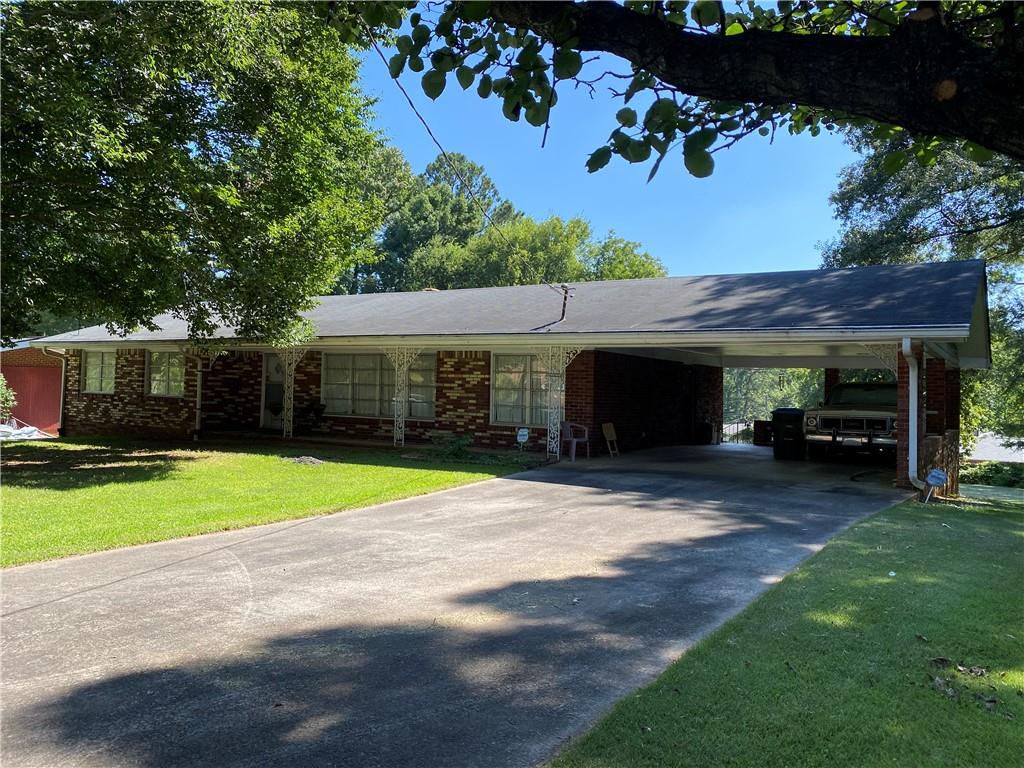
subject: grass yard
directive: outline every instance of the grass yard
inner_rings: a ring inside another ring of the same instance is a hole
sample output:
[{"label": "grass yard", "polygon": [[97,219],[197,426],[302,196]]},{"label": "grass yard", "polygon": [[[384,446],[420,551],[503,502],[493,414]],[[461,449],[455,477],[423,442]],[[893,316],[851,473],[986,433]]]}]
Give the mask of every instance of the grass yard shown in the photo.
[{"label": "grass yard", "polygon": [[[55,441],[7,445],[2,451],[2,529],[0,533],[0,564],[6,566],[343,510],[403,498],[503,475],[523,467],[516,457],[494,458],[484,462],[448,459],[420,450],[421,459],[404,458],[394,450],[312,445],[295,447],[222,445],[197,447],[116,441]],[[319,465],[296,464],[285,458],[309,455],[325,460]]]},{"label": "grass yard", "polygon": [[651,685],[619,703],[604,720],[552,762],[558,768],[626,768],[630,766],[749,766],[768,767],[983,766],[994,768],[1019,766],[1024,755],[1024,503],[1000,502],[950,505],[907,503],[872,517],[843,534],[732,621],[694,647]]}]

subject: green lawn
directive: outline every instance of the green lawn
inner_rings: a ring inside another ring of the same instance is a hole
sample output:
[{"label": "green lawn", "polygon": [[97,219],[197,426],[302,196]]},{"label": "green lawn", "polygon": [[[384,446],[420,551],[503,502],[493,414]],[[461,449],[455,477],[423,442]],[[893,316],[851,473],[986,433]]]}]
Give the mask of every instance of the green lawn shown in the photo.
[{"label": "green lawn", "polygon": [[906,503],[871,518],[842,535],[732,621],[694,647],[653,684],[620,702],[604,720],[552,762],[559,768],[625,768],[629,766],[756,766],[760,768],[814,766],[984,766],[992,768],[1022,765],[1024,758],[1024,504],[1000,501],[952,505]]},{"label": "green lawn", "polygon": [[[374,504],[499,476],[523,467],[513,456],[474,461],[446,459],[430,451],[411,449],[427,460],[403,458],[399,452],[383,449],[310,445],[296,447],[219,445],[198,447],[115,441],[57,441],[8,445],[2,451],[2,528],[0,532],[0,564],[6,566],[130,545],[296,518]],[[297,465],[284,457],[311,455],[326,461],[319,465]]]}]

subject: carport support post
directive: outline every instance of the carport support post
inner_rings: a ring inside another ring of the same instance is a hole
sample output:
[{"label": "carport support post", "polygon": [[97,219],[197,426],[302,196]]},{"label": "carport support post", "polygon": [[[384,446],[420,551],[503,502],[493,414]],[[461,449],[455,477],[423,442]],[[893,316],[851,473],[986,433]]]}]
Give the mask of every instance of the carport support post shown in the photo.
[{"label": "carport support post", "polygon": [[[915,488],[911,476],[909,463],[913,455],[918,461],[922,454],[923,438],[925,432],[922,403],[922,388],[919,380],[915,392],[911,393],[910,370],[906,357],[902,354],[897,354],[897,485],[906,488]],[[923,350],[920,342],[913,342],[909,344],[910,356],[916,360],[919,373],[923,367]],[[917,418],[916,434],[917,440],[916,450],[910,451],[910,421],[912,412]],[[916,407],[911,407],[911,397],[916,398]],[[915,476],[920,473],[920,466],[916,466]]]},{"label": "carport support post", "polygon": [[560,456],[561,441],[560,430],[564,409],[564,398],[566,369],[581,349],[561,346],[554,346],[541,349],[536,355],[546,374],[548,388],[547,432],[547,454],[556,458]]},{"label": "carport support post", "polygon": [[827,401],[834,387],[840,383],[840,371],[836,368],[824,368],[823,385],[823,398]]},{"label": "carport support post", "polygon": [[393,438],[395,446],[404,446],[405,438],[405,421],[408,404],[408,385],[409,369],[420,353],[419,349],[400,347],[384,349],[385,353],[395,372],[395,386],[393,422]]},{"label": "carport support post", "polygon": [[276,352],[284,368],[284,380],[282,426],[282,437],[289,438],[293,437],[294,414],[294,394],[295,372],[298,364],[304,354],[304,350],[292,347],[277,350]]}]

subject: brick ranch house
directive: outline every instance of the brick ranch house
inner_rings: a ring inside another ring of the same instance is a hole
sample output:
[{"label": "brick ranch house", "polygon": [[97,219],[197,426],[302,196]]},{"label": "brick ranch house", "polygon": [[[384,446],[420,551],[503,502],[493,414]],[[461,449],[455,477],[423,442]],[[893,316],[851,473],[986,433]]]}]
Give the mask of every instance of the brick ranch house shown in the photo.
[{"label": "brick ranch house", "polygon": [[64,356],[64,391],[61,427],[62,435],[129,434],[183,438],[214,433],[255,433],[421,442],[438,433],[468,437],[479,447],[514,447],[519,428],[529,429],[529,447],[559,453],[561,420],[583,424],[590,430],[594,447],[602,446],[600,424],[613,422],[624,450],[654,445],[717,442],[722,427],[722,371],[724,367],[816,367],[826,369],[826,382],[835,380],[836,368],[891,368],[899,382],[899,478],[909,486],[928,466],[950,461],[959,443],[959,369],[990,366],[985,264],[977,261],[845,269],[596,282],[559,287],[546,285],[323,297],[306,315],[317,332],[314,340],[295,348],[275,349],[239,338],[224,327],[204,352],[190,344],[184,322],[168,314],[155,319],[159,329],[117,336],[98,326],[34,341],[33,345]]}]

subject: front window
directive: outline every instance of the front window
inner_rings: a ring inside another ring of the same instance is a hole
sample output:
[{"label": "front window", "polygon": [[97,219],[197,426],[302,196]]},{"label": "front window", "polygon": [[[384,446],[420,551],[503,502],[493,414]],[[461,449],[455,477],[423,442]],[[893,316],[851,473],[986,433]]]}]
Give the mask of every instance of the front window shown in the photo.
[{"label": "front window", "polygon": [[[395,371],[384,354],[325,354],[323,360],[322,401],[326,406],[326,413],[333,415],[348,415],[374,417],[394,417]],[[408,402],[406,413],[411,419],[433,419],[435,414],[436,380],[436,356],[431,353],[418,356],[410,366],[408,374]]]},{"label": "front window", "polygon": [[82,391],[88,393],[113,393],[115,385],[116,351],[87,351],[83,353],[82,370],[83,384]]},{"label": "front window", "polygon": [[492,373],[491,418],[494,423],[515,425],[542,426],[547,422],[549,388],[548,373],[539,359],[532,355],[523,354],[519,355],[495,355]]},{"label": "front window", "polygon": [[155,396],[182,397],[184,393],[184,357],[183,353],[161,352],[149,352],[147,361],[148,369],[148,393]]}]

